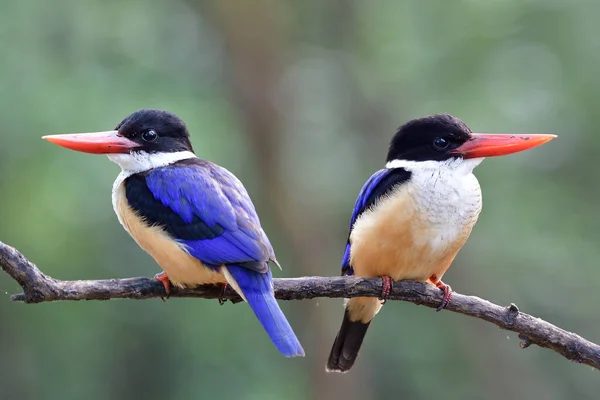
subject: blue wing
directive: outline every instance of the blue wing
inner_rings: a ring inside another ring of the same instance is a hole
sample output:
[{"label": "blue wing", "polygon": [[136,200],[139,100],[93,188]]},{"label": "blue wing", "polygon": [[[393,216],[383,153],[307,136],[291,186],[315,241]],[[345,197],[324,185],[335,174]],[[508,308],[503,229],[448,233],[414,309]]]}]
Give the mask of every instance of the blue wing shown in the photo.
[{"label": "blue wing", "polygon": [[[363,186],[357,198],[352,214],[350,222],[350,233],[359,216],[374,205],[379,198],[387,194],[400,184],[405,182],[411,177],[411,172],[402,168],[386,169],[377,170],[367,181]],[[350,257],[351,245],[349,237],[348,238],[342,261],[342,274],[347,275],[353,275],[353,271],[350,262]]]},{"label": "blue wing", "polygon": [[266,235],[262,229],[252,201],[242,183],[230,172],[210,162],[198,159],[191,159],[184,163],[151,170],[144,174],[136,174],[126,180],[126,195],[130,206],[145,218],[149,223],[160,225],[177,240],[185,245],[189,253],[207,265],[217,268],[224,264],[236,264],[260,272],[267,272],[269,259],[275,260],[274,251]]},{"label": "blue wing", "polygon": [[279,351],[289,357],[305,355],[302,347],[276,301],[274,295],[268,260],[276,261],[273,249],[261,226],[254,207],[245,188],[235,176],[223,168],[204,160],[193,158],[176,163],[169,166],[130,176],[125,182],[126,197],[130,206],[150,224],[162,226],[173,238],[184,244],[188,252],[208,266],[218,270],[224,265]]}]

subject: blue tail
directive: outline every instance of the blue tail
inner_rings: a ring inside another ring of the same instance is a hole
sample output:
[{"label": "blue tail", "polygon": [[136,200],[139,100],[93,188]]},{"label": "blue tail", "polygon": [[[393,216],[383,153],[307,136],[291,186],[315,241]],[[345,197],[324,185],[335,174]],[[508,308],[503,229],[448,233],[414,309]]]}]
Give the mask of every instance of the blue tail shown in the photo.
[{"label": "blue tail", "polygon": [[272,286],[272,277],[270,269],[267,273],[259,273],[246,268],[233,265],[227,265],[227,269],[236,282],[246,298],[249,304],[276,347],[286,357],[304,356],[304,351],[301,345],[283,313],[279,307],[274,296]]}]

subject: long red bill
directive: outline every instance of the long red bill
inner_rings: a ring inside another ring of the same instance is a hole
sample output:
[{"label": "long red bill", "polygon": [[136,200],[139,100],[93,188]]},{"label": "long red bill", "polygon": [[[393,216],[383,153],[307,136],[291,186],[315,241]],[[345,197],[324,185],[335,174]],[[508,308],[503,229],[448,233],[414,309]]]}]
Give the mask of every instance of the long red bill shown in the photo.
[{"label": "long red bill", "polygon": [[555,138],[557,135],[545,134],[533,134],[523,135],[501,134],[471,134],[472,138],[454,150],[449,152],[453,154],[459,154],[465,158],[475,158],[501,156],[523,151],[539,146]]},{"label": "long red bill", "polygon": [[118,134],[118,131],[107,131],[103,132],[76,134],[64,134],[43,136],[42,138],[57,145],[73,150],[88,153],[101,154],[127,153],[131,150],[141,145]]}]

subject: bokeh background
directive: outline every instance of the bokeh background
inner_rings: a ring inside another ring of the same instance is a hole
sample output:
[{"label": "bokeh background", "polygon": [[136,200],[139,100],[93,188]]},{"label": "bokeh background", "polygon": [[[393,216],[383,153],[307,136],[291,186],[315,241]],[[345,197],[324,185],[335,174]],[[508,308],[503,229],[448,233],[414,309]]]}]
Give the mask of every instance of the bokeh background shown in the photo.
[{"label": "bokeh background", "polygon": [[[64,280],[152,275],[160,270],[121,228],[111,208],[110,189],[119,168],[103,157],[70,152],[40,140],[44,134],[109,130],[132,111],[150,107],[170,110],[186,120],[198,155],[227,167],[245,182],[285,270],[275,276],[338,275],[351,210],[361,185],[384,161],[388,142],[396,128],[410,118],[447,111],[467,122],[474,131],[501,133],[558,133],[559,139],[527,153],[485,161],[476,171],[484,192],[484,209],[472,236],[444,278],[457,291],[507,305],[514,302],[523,310],[599,343],[600,222],[598,173],[600,88],[600,2],[559,0],[303,1],[96,0],[4,1],[0,2],[0,240],[17,247],[47,274]],[[390,301],[372,324],[355,368],[347,375],[326,375],[323,365],[342,318],[342,300],[297,301],[281,304],[308,353],[305,359],[285,359],[278,354],[247,306],[188,299],[30,304],[11,303],[8,296],[19,289],[15,282],[0,272],[0,399],[383,399],[528,399],[598,398],[599,373],[537,346],[521,351],[516,335],[476,319]]]}]

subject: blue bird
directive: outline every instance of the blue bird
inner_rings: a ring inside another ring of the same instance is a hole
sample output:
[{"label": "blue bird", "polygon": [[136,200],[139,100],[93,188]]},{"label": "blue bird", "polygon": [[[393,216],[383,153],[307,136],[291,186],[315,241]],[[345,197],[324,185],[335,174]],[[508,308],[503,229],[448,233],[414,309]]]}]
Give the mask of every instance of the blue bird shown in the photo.
[{"label": "blue bird", "polygon": [[400,127],[391,141],[385,166],[373,174],[364,185],[358,196],[351,216],[349,233],[342,262],[342,275],[352,275],[372,278],[381,277],[383,282],[382,300],[372,297],[358,297],[347,300],[343,321],[331,350],[326,367],[328,372],[348,372],[354,364],[368,327],[389,294],[393,281],[412,280],[427,282],[443,290],[445,295],[438,311],[445,307],[451,299],[452,291],[441,279],[453,260],[468,238],[481,210],[481,193],[479,184],[472,171],[486,157],[505,155],[533,148],[553,139],[556,135],[504,135],[472,133],[464,122],[447,114],[439,114],[413,120]]},{"label": "blue bird", "polygon": [[185,123],[172,113],[159,110],[144,109],[133,113],[122,121],[113,131],[82,134],[50,135],[42,137],[53,143],[72,150],[96,154],[105,154],[122,169],[113,186],[112,198],[114,209],[121,224],[143,250],[151,255],[164,271],[155,277],[162,282],[168,295],[171,283],[179,287],[191,287],[202,284],[229,284],[250,306],[278,350],[286,357],[304,356],[304,350],[274,298],[270,261],[279,266],[272,246],[261,225],[253,204],[243,184],[227,169],[195,156]]}]

